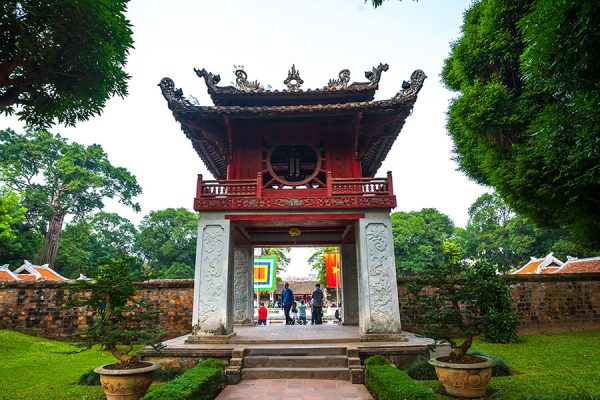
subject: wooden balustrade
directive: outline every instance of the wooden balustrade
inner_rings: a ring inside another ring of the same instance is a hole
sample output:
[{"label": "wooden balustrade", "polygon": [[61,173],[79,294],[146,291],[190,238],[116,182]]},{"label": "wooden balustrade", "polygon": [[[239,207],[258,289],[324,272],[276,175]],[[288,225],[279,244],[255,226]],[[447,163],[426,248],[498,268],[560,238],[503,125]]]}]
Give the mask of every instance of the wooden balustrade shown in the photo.
[{"label": "wooden balustrade", "polygon": [[[388,173],[386,178],[332,178],[331,172],[327,171],[326,194],[327,197],[340,196],[389,196],[393,195],[393,190],[391,172]],[[198,175],[197,189],[196,198],[237,196],[254,197],[262,197],[262,177],[259,172],[257,179],[223,180],[203,180],[202,175]],[[305,190],[312,190],[310,189],[298,189],[298,191]]]}]

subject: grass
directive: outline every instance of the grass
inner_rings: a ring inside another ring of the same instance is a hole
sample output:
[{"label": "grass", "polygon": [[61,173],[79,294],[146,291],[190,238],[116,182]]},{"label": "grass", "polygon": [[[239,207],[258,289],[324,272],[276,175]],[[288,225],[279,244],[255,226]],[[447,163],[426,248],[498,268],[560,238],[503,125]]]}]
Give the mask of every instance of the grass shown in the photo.
[{"label": "grass", "polygon": [[[487,343],[480,340],[475,341],[473,348],[502,358],[515,373],[515,375],[504,377],[493,377],[489,387],[495,392],[493,399],[565,399],[569,398],[594,399],[600,399],[600,331],[557,334],[545,334],[519,337],[521,342],[507,345]],[[429,381],[430,386],[436,388],[440,386],[436,381]]]},{"label": "grass", "polygon": [[80,349],[70,344],[40,338],[5,330],[0,330],[0,399],[4,400],[27,399],[45,400],[66,399],[103,399],[103,392],[101,386],[81,386],[76,384],[80,376],[94,367],[115,361],[110,353],[94,349],[77,354],[65,354],[63,353]]}]

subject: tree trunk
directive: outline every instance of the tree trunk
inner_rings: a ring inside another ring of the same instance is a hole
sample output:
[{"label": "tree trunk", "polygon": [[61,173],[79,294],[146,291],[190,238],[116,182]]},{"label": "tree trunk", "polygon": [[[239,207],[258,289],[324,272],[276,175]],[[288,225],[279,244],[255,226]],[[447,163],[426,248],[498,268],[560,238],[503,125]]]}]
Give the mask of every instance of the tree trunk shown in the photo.
[{"label": "tree trunk", "polygon": [[50,218],[48,229],[45,235],[40,253],[39,264],[48,264],[50,268],[54,269],[62,227],[64,219],[64,215],[54,215]]}]

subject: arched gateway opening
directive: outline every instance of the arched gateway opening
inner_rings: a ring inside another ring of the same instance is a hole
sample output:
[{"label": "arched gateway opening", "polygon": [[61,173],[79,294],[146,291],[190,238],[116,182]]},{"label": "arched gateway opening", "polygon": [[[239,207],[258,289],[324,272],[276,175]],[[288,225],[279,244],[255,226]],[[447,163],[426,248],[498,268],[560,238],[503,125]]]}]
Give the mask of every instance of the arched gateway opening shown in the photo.
[{"label": "arched gateway opening", "polygon": [[266,90],[257,82],[247,81],[245,71],[236,71],[236,86],[217,86],[221,78],[203,69],[194,71],[205,81],[214,106],[206,106],[190,103],[169,77],[162,79],[160,87],[171,111],[215,180],[206,180],[199,175],[194,207],[199,213],[199,224],[192,323],[192,334],[185,340],[189,344],[236,342],[234,324],[253,324],[252,282],[253,248],[257,246],[339,246],[341,250],[343,301],[346,322],[355,329],[361,340],[396,341],[404,340],[400,325],[390,213],[396,205],[391,172],[383,177],[374,177],[412,109],[425,78],[424,72],[417,70],[392,99],[373,101],[382,72],[388,69],[387,64],[381,64],[365,74],[367,81],[349,84],[349,72],[331,80],[325,88],[303,91],[298,70],[292,67],[285,82],[289,88],[281,91]]}]

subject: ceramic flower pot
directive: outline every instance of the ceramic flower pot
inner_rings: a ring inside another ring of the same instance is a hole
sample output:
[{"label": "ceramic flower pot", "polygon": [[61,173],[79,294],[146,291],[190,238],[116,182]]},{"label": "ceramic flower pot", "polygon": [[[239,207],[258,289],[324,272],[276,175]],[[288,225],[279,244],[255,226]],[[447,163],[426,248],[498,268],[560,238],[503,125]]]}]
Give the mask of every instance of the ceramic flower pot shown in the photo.
[{"label": "ceramic flower pot", "polygon": [[139,368],[131,369],[112,369],[113,364],[108,364],[95,368],[94,371],[100,375],[100,382],[108,400],[136,400],[142,397],[146,393],[154,378],[154,372],[160,368],[160,363],[143,362],[144,366]]},{"label": "ceramic flower pot", "polygon": [[492,375],[492,369],[495,364],[494,360],[484,357],[476,356],[481,362],[466,364],[453,363],[447,362],[447,357],[439,357],[435,359],[430,359],[429,363],[434,366],[439,380],[443,385],[447,393],[455,396],[467,398],[476,398],[485,396],[488,383]]}]

